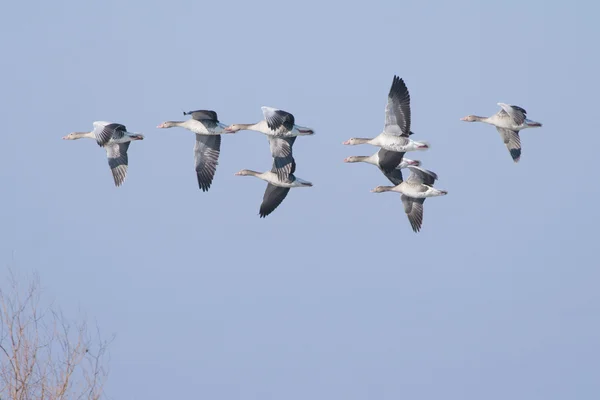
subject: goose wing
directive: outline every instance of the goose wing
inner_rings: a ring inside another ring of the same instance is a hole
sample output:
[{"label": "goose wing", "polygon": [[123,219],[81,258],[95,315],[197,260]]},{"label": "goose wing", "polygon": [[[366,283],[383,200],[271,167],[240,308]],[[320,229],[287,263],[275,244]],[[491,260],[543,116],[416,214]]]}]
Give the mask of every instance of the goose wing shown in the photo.
[{"label": "goose wing", "polygon": [[419,232],[421,228],[423,220],[423,206],[425,198],[418,199],[409,197],[405,195],[402,195],[401,198],[404,206],[404,210],[407,216],[412,228],[414,232]]},{"label": "goose wing", "polygon": [[199,121],[206,120],[211,120],[217,122],[218,122],[218,117],[216,112],[211,110],[195,110],[197,111],[193,111],[183,112],[184,115],[191,115],[192,118]]},{"label": "goose wing", "polygon": [[293,115],[285,111],[269,107],[263,106],[261,108],[268,127],[272,130],[277,132],[282,130],[288,132],[293,130],[295,123],[295,119]]},{"label": "goose wing", "polygon": [[193,119],[199,122],[205,126],[207,132],[212,133],[219,133],[215,131],[219,124],[218,118],[216,112],[211,110],[197,110],[195,111],[184,112],[184,115],[191,115]]},{"label": "goose wing", "polygon": [[379,167],[383,174],[395,185],[402,183],[403,177],[401,170],[397,168],[402,161],[405,152],[399,152],[389,151],[381,148],[378,153],[378,160]]},{"label": "goose wing", "polygon": [[290,189],[289,187],[280,187],[273,185],[269,183],[266,189],[263,197],[263,201],[260,207],[259,213],[261,218],[263,218],[267,216],[275,210],[282,202],[286,197]]},{"label": "goose wing", "polygon": [[382,171],[383,173],[388,179],[391,182],[395,185],[398,185],[403,182],[403,177],[402,173],[400,169],[395,169],[393,170],[388,172]]},{"label": "goose wing", "polygon": [[395,169],[399,166],[402,161],[405,154],[404,152],[398,152],[390,151],[382,148],[378,151],[379,167],[385,172],[389,172]]},{"label": "goose wing", "polygon": [[196,134],[196,141],[194,149],[195,167],[199,188],[203,191],[208,191],[210,187],[214,177],[218,163],[218,159],[220,154],[221,139],[221,135],[202,135]]},{"label": "goose wing", "polygon": [[126,127],[122,124],[118,123],[96,122],[94,124],[94,134],[97,142],[99,146],[103,146],[107,144],[111,139],[120,139],[124,136],[127,131]]},{"label": "goose wing", "polygon": [[410,106],[410,96],[407,88],[402,78],[394,76],[393,82],[388,95],[388,100],[385,111],[386,115],[385,121],[384,132],[391,135],[408,137],[413,132],[410,132],[411,115]]},{"label": "goose wing", "polygon": [[414,183],[418,183],[432,186],[438,178],[437,174],[431,171],[424,169],[420,167],[413,166],[409,166],[408,169],[410,169],[411,173],[407,180],[409,182]]},{"label": "goose wing", "polygon": [[504,143],[509,151],[512,158],[515,163],[520,160],[521,152],[521,146],[520,139],[518,131],[514,131],[509,129],[497,127],[497,129],[501,136]]},{"label": "goose wing", "polygon": [[502,103],[497,103],[507,115],[513,120],[516,125],[521,125],[525,122],[527,111],[521,107],[513,105],[510,105]]},{"label": "goose wing", "polygon": [[285,138],[271,136],[267,136],[269,141],[271,153],[274,160],[273,168],[273,172],[277,174],[279,180],[284,181],[288,179],[289,175],[293,173],[295,169],[295,161],[292,154],[292,147],[297,137],[283,137]]},{"label": "goose wing", "polygon": [[131,142],[127,142],[123,143],[115,143],[104,146],[107,152],[108,162],[110,168],[114,179],[115,186],[120,187],[126,178],[128,167],[128,157],[127,152]]}]

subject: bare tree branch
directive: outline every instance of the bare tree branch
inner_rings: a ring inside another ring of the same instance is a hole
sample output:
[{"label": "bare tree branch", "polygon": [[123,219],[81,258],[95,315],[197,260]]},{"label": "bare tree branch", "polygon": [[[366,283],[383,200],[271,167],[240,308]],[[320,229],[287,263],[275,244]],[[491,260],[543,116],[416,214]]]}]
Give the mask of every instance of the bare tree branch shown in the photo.
[{"label": "bare tree branch", "polygon": [[96,325],[97,338],[94,340],[90,337],[85,320],[71,322],[57,309],[52,306],[43,307],[40,299],[41,291],[37,275],[28,281],[27,288],[23,291],[15,274],[9,270],[9,278],[6,287],[0,287],[0,400],[60,400],[64,399],[97,400],[103,396],[108,370],[104,365],[108,347],[112,340],[102,340],[99,329]]}]

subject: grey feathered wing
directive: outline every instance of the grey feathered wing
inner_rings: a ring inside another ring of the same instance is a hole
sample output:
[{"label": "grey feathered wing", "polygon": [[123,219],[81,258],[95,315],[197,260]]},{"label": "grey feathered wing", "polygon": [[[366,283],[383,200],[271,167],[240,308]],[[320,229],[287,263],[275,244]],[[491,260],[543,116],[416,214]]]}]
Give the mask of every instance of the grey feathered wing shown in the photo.
[{"label": "grey feathered wing", "polygon": [[221,139],[221,135],[202,135],[196,134],[196,141],[194,149],[195,167],[199,188],[203,191],[208,191],[213,181],[217,166],[220,153]]}]

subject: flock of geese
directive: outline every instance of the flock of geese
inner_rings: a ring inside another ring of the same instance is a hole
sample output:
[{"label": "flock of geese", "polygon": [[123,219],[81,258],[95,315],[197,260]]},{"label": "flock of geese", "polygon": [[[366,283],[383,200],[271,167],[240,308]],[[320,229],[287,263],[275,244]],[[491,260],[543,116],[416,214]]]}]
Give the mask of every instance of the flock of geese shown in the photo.
[{"label": "flock of geese", "polygon": [[[437,174],[421,167],[421,162],[417,160],[405,159],[404,154],[410,151],[423,151],[429,149],[429,144],[424,141],[415,141],[410,138],[414,133],[410,129],[411,119],[410,94],[402,78],[394,76],[385,111],[385,122],[383,132],[373,138],[352,138],[342,143],[346,145],[368,144],[381,148],[378,152],[370,156],[355,156],[347,157],[344,161],[349,163],[364,162],[377,166],[394,186],[379,186],[371,191],[376,193],[389,192],[401,193],[401,200],[409,221],[414,232],[420,232],[423,220],[423,205],[426,198],[447,195],[447,191],[434,188],[433,184],[438,178]],[[495,125],[512,158],[515,163],[519,161],[521,154],[521,145],[519,135],[519,131],[526,128],[541,127],[541,123],[527,119],[525,110],[519,106],[497,103],[501,108],[496,114],[490,117],[483,117],[472,115],[460,119],[469,122],[480,122]],[[405,167],[410,170],[410,175],[404,181],[402,171]]]},{"label": "flock of geese", "polygon": [[[184,128],[196,134],[196,140],[194,149],[195,167],[199,188],[203,191],[208,191],[212,183],[218,163],[221,144],[221,135],[235,133],[241,130],[259,131],[267,136],[273,161],[271,170],[263,172],[244,169],[235,174],[239,176],[252,176],[268,182],[259,212],[261,218],[271,214],[282,202],[292,187],[311,187],[312,183],[295,176],[296,164],[292,152],[293,144],[298,136],[307,136],[315,133],[312,128],[296,125],[294,116],[290,113],[279,109],[262,106],[264,119],[257,123],[225,125],[218,121],[217,112],[210,110],[199,110],[182,113],[191,117],[185,121],[166,121],[156,127],[162,129],[176,127]],[[428,150],[429,142],[412,140],[410,94],[402,78],[394,76],[385,111],[385,121],[383,132],[373,138],[352,138],[342,143],[348,145],[368,144],[381,148],[372,156],[350,156],[343,161],[350,163],[363,162],[377,166],[394,186],[377,186],[372,192],[400,192],[405,212],[414,232],[420,232],[423,220],[423,205],[426,198],[446,195],[448,191],[435,188],[433,184],[438,178],[437,174],[421,167],[421,161],[404,158],[406,152]],[[97,120],[93,124],[94,130],[86,132],[73,132],[63,137],[66,141],[87,138],[94,139],[100,147],[105,149],[115,186],[120,187],[126,178],[128,166],[127,152],[131,142],[145,139],[143,134],[128,131],[124,124]],[[470,115],[461,119],[468,122],[483,122],[496,127],[514,162],[518,162],[521,154],[519,131],[527,128],[542,127],[541,123],[526,119],[526,110],[518,106],[498,103],[501,108],[495,115],[488,117]],[[407,179],[403,178],[402,169],[407,169],[411,172]]]}]

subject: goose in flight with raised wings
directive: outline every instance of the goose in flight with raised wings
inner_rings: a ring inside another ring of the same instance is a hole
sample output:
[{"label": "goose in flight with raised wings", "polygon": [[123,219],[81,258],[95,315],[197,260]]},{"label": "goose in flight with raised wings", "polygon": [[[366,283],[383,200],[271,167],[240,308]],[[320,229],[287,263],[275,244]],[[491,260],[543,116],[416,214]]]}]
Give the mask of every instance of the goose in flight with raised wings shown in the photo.
[{"label": "goose in flight with raised wings", "polygon": [[128,156],[127,152],[131,141],[139,140],[143,140],[144,136],[139,133],[128,132],[126,126],[122,124],[104,121],[95,121],[93,124],[94,130],[85,132],[73,132],[63,137],[64,140],[75,140],[83,138],[88,138],[96,140],[97,144],[105,149],[107,154],[108,162],[114,181],[115,186],[118,187],[122,185],[126,177],[128,169]]},{"label": "goose in flight with raised wings", "polygon": [[495,126],[515,163],[519,162],[521,155],[521,145],[519,131],[524,129],[540,127],[543,125],[539,122],[533,121],[526,118],[527,111],[521,107],[514,105],[510,105],[503,103],[497,103],[501,108],[497,113],[490,117],[483,117],[471,115],[461,118],[462,121],[471,122],[481,122],[493,125]]},{"label": "goose in flight with raised wings", "polygon": [[263,201],[260,207],[259,214],[262,219],[274,211],[282,202],[286,197],[290,189],[290,188],[301,187],[309,187],[313,186],[312,183],[301,179],[294,176],[295,168],[295,163],[292,162],[291,167],[291,172],[286,180],[280,180],[278,176],[276,168],[274,164],[271,171],[264,172],[262,173],[251,170],[245,169],[238,172],[234,175],[241,176],[253,176],[265,181],[269,183],[268,184],[263,197]]},{"label": "goose in flight with raised wings", "polygon": [[380,148],[379,151],[370,156],[351,156],[344,159],[344,162],[351,163],[363,162],[377,166],[381,171],[390,181],[396,185],[402,182],[402,175],[400,170],[408,167],[409,166],[420,166],[421,162],[417,160],[412,160],[404,157],[404,152],[393,152]]},{"label": "goose in flight with raised wings", "polygon": [[399,174],[400,183],[395,186],[379,186],[371,191],[375,193],[390,192],[397,192],[402,194],[401,199],[403,203],[405,212],[408,218],[414,232],[419,232],[421,228],[423,220],[423,205],[426,198],[447,195],[447,191],[434,188],[433,185],[438,178],[434,172],[419,167],[409,166],[411,173],[407,179],[403,181],[400,169]]},{"label": "goose in flight with raised wings", "polygon": [[407,88],[402,78],[394,76],[393,82],[388,95],[388,100],[385,111],[385,122],[383,132],[373,138],[352,138],[344,142],[345,145],[350,145],[369,144],[380,147],[388,151],[403,152],[421,150],[425,150],[430,147],[427,142],[419,141],[414,141],[408,137],[414,133],[410,131],[411,119],[410,96]]},{"label": "goose in flight with raised wings", "polygon": [[281,181],[286,180],[291,172],[293,161],[292,146],[297,136],[312,135],[315,133],[312,128],[296,125],[294,115],[288,112],[271,107],[263,106],[262,109],[264,119],[254,124],[233,124],[224,129],[228,132],[237,132],[241,130],[250,130],[260,132],[266,135],[269,141],[271,153],[274,160],[274,165],[275,171]]},{"label": "goose in flight with raised wings", "polygon": [[213,181],[218,163],[221,145],[221,134],[233,133],[229,131],[225,130],[226,125],[220,123],[216,112],[211,110],[197,110],[195,111],[183,112],[184,115],[191,115],[191,118],[185,121],[166,121],[156,127],[161,128],[182,127],[196,134],[196,139],[194,149],[194,156],[195,168],[198,184],[200,189],[205,192],[209,190]]}]

